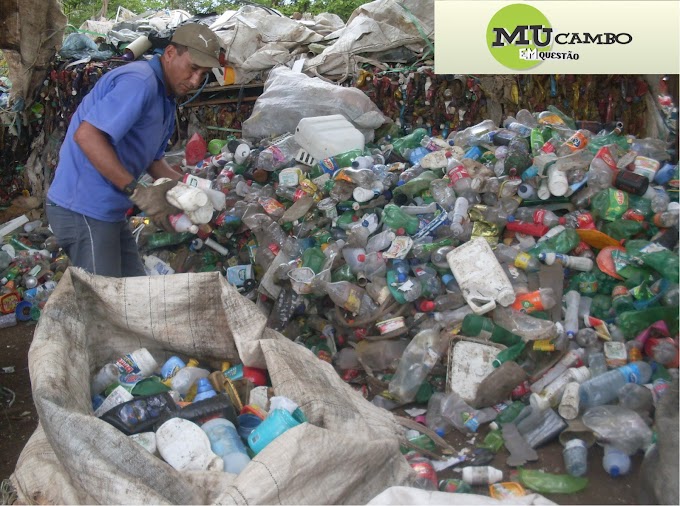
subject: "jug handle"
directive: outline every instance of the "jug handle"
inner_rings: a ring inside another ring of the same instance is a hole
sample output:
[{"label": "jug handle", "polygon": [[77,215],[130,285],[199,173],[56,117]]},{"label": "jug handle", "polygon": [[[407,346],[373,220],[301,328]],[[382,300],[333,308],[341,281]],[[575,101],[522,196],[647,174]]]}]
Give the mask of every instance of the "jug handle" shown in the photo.
[{"label": "jug handle", "polygon": [[[496,307],[496,302],[493,298],[489,298],[480,296],[473,296],[465,299],[475,314],[480,315],[488,312],[492,310]],[[484,300],[488,301],[480,305],[476,301],[484,301]]]}]

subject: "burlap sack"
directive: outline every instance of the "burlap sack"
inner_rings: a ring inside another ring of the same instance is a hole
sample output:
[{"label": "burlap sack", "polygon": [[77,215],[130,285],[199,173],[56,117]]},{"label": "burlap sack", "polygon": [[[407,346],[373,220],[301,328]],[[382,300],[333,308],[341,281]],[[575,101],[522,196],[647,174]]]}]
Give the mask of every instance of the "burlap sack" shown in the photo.
[{"label": "burlap sack", "polygon": [[[370,404],[343,382],[330,365],[317,359],[312,353],[264,326],[266,319],[252,302],[240,296],[218,273],[209,273],[118,279],[90,275],[78,269],[69,269],[46,305],[29,352],[29,365],[34,399],[41,423],[23,450],[11,480],[22,503],[95,503],[142,504],[253,503],[284,504],[365,503],[389,486],[412,484],[413,474],[399,451],[400,428],[390,413]],[[268,368],[275,393],[296,400],[310,421],[283,434],[253,459],[238,476],[220,472],[180,473],[92,414],[89,388],[90,376],[104,364],[140,347],[146,347],[160,363],[175,353],[204,360],[241,359],[245,365]]]}]

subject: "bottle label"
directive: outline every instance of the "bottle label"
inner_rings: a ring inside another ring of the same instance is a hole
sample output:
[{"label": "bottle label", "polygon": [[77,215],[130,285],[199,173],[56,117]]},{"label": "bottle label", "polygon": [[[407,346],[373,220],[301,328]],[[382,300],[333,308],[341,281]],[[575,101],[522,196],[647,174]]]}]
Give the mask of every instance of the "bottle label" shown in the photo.
[{"label": "bottle label", "polygon": [[267,214],[274,215],[279,213],[285,212],[286,208],[279,202],[275,199],[271,198],[264,198],[258,200],[259,203],[263,208]]},{"label": "bottle label", "polygon": [[463,413],[463,419],[465,420],[464,424],[469,430],[476,433],[479,427],[479,422],[478,420],[473,414],[469,413]]},{"label": "bottle label", "polygon": [[345,309],[353,313],[358,313],[361,306],[361,297],[359,293],[354,289],[350,289],[346,300],[343,306]]},{"label": "bottle label", "polygon": [[428,347],[423,358],[423,365],[429,368],[433,368],[436,364],[439,358],[439,354],[434,348]]},{"label": "bottle label", "polygon": [[572,151],[576,151],[582,149],[586,147],[588,143],[588,138],[579,131],[576,131],[564,144]]},{"label": "bottle label", "polygon": [[128,354],[118,359],[115,363],[116,367],[117,367],[122,375],[127,375],[135,373],[135,374],[139,374],[141,371],[137,363],[133,358],[131,354]]},{"label": "bottle label", "polygon": [[455,184],[456,182],[465,178],[471,178],[467,170],[463,165],[459,165],[451,170],[448,174],[451,184]]},{"label": "bottle label", "polygon": [[267,148],[272,154],[272,156],[274,160],[277,164],[283,163],[286,159],[284,154],[282,150],[277,146],[276,145],[272,145]]},{"label": "bottle label", "polygon": [[543,209],[539,209],[535,211],[533,215],[533,219],[534,223],[539,224],[543,224],[543,220],[545,219],[546,212],[547,211]]},{"label": "bottle label", "polygon": [[333,158],[329,158],[319,161],[318,165],[326,174],[333,175],[336,171],[340,169],[340,168]]},{"label": "bottle label", "polygon": [[532,259],[531,255],[528,254],[524,252],[520,252],[517,256],[514,261],[514,265],[519,268],[525,270],[528,268],[529,263]]},{"label": "bottle label", "polygon": [[525,313],[529,314],[536,311],[540,311],[544,309],[541,299],[540,291],[534,291],[526,294],[518,295],[515,301],[511,307],[516,310]]},{"label": "bottle label", "polygon": [[616,162],[613,157],[608,147],[604,146],[598,151],[595,157],[601,159],[611,171],[616,171],[617,167],[616,166]]},{"label": "bottle label", "polygon": [[618,371],[623,375],[627,382],[640,384],[642,380],[640,372],[637,366],[633,364],[629,364],[619,368]]}]

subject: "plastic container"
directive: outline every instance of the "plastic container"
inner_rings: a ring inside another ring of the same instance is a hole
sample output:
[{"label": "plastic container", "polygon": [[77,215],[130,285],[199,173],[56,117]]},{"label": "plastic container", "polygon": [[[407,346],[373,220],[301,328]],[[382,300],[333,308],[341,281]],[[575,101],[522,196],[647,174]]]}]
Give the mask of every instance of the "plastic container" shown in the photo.
[{"label": "plastic container", "polygon": [[162,380],[167,380],[175,376],[178,371],[183,368],[186,367],[186,363],[177,356],[172,356],[165,362],[160,371],[160,375]]},{"label": "plastic container", "polygon": [[166,194],[166,198],[170,204],[188,213],[189,212],[195,211],[209,203],[208,195],[202,190],[196,187],[190,186],[179,182],[175,187],[171,188]]},{"label": "plastic container", "polygon": [[205,423],[200,427],[206,434],[209,440],[212,452],[218,455],[223,460],[223,471],[238,475],[248,464],[251,460],[243,443],[233,423],[223,418],[215,418]]},{"label": "plastic container", "polygon": [[448,388],[459,395],[465,402],[474,402],[480,384],[494,370],[493,361],[501,350],[498,346],[465,340],[459,340],[451,344],[448,359],[449,369],[447,375]]},{"label": "plastic container", "polygon": [[587,457],[588,449],[586,443],[580,439],[572,439],[567,442],[563,451],[563,457],[566,470],[572,476],[584,476],[587,472]]},{"label": "plastic container", "polygon": [[295,140],[301,148],[318,161],[355,149],[363,150],[365,143],[364,135],[347,120],[344,116],[337,114],[327,116],[307,117],[300,120],[295,131]]},{"label": "plastic container", "polygon": [[209,375],[209,371],[201,368],[188,366],[179,370],[171,380],[171,388],[184,397],[189,391],[192,386],[201,378],[207,378]]},{"label": "plastic container", "polygon": [[255,428],[257,428],[263,420],[258,416],[254,414],[250,413],[245,413],[238,416],[238,426],[237,431],[239,435],[244,442],[247,442],[248,438]]},{"label": "plastic container", "polygon": [[92,380],[91,385],[91,396],[94,396],[102,392],[110,385],[117,381],[120,376],[120,372],[117,366],[113,363],[109,363],[102,367]]},{"label": "plastic container", "polygon": [[172,418],[161,425],[156,432],[156,440],[159,453],[164,460],[175,469],[179,471],[212,471],[221,470],[224,465],[222,458],[211,451],[211,443],[206,433],[198,426],[192,422],[179,418]]},{"label": "plastic container", "polygon": [[118,359],[115,363],[121,375],[134,374],[139,374],[143,376],[149,376],[155,372],[158,367],[158,364],[149,351],[145,348],[141,348]]},{"label": "plastic container", "polygon": [[617,398],[618,390],[627,383],[631,383],[644,384],[648,382],[651,376],[651,366],[645,362],[634,362],[625,366],[614,369],[589,380],[582,384],[579,391],[581,403],[584,407],[588,407],[606,404]]},{"label": "plastic container", "polygon": [[515,301],[515,293],[513,287],[493,252],[486,239],[480,237],[473,239],[451,251],[447,255],[447,262],[467,302],[476,314],[483,314],[494,309],[497,303],[507,307]]},{"label": "plastic container", "polygon": [[580,402],[579,392],[580,384],[577,382],[569,382],[566,386],[563,393],[558,410],[559,415],[566,420],[574,420],[579,414]]},{"label": "plastic container", "polygon": [[608,474],[613,477],[617,477],[625,475],[630,471],[631,465],[630,457],[622,451],[610,445],[606,445],[604,448],[603,467]]},{"label": "plastic container", "polygon": [[502,471],[490,466],[470,466],[462,468],[462,476],[464,481],[470,485],[487,485],[499,482],[503,479],[503,475]]},{"label": "plastic container", "polygon": [[210,382],[207,378],[200,378],[197,383],[197,392],[192,402],[196,402],[216,396],[216,392],[213,388]]},{"label": "plastic container", "polygon": [[263,450],[272,441],[295,426],[300,425],[300,422],[294,418],[290,412],[284,409],[276,409],[271,411],[267,418],[258,425],[251,433],[248,438],[248,444],[251,450],[256,454]]}]

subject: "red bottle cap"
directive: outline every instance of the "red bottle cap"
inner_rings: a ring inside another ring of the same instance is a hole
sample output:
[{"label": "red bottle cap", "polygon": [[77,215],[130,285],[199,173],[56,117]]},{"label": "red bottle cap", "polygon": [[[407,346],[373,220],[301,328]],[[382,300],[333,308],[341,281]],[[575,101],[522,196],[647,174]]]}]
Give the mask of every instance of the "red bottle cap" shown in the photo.
[{"label": "red bottle cap", "polygon": [[264,386],[267,384],[266,377],[266,370],[262,369],[243,366],[243,377],[248,379],[257,386]]},{"label": "red bottle cap", "polygon": [[357,254],[357,261],[362,262],[364,262],[366,258],[367,257],[363,254],[359,254],[358,256]]},{"label": "red bottle cap", "polygon": [[420,302],[419,309],[423,312],[433,312],[436,306],[434,302],[435,301],[428,300],[424,300]]},{"label": "red bottle cap", "polygon": [[400,235],[405,235],[405,229],[403,228],[399,228],[396,230],[396,234],[402,236]]}]

